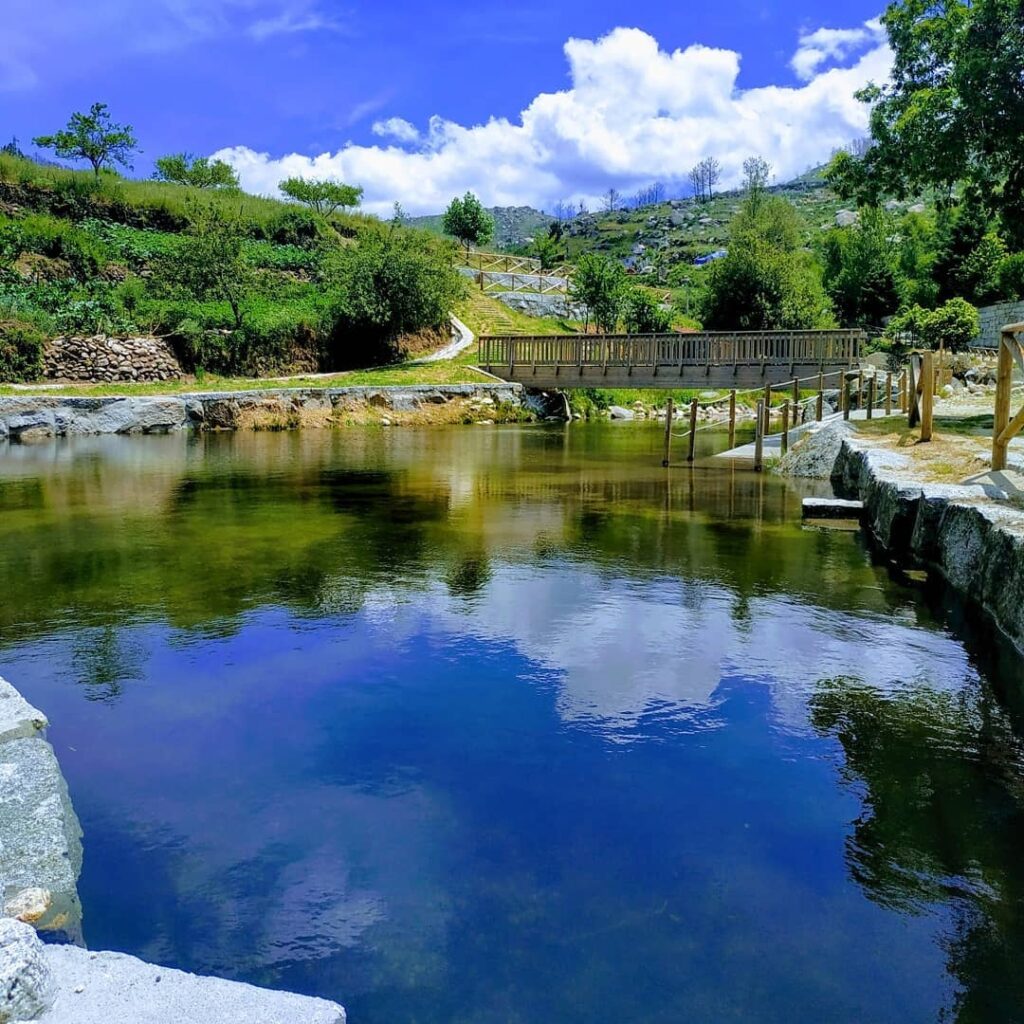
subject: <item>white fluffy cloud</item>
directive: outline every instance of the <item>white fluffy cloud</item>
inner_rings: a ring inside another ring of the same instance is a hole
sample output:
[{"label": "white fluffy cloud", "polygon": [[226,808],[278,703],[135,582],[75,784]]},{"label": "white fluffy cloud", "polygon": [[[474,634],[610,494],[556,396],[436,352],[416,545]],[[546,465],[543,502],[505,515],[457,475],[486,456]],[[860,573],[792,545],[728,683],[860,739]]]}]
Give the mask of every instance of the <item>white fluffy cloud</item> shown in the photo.
[{"label": "white fluffy cloud", "polygon": [[879,19],[871,19],[858,28],[843,29],[820,28],[812,32],[805,32],[800,36],[798,48],[791,62],[791,66],[797,76],[803,81],[809,81],[818,73],[822,66],[830,61],[842,61],[848,59],[851,55],[868,48],[875,48],[885,44],[885,31]]},{"label": "white fluffy cloud", "polygon": [[397,200],[412,213],[437,212],[455,195],[471,188],[488,204],[550,206],[559,199],[595,201],[611,185],[626,193],[657,179],[681,190],[690,167],[709,154],[723,163],[723,186],[739,183],[743,158],[756,153],[768,158],[780,180],[797,175],[866,130],[868,112],[853,94],[869,81],[888,78],[892,54],[880,37],[850,66],[813,73],[814,68],[863,48],[867,27],[855,30],[859,44],[813,33],[802,38],[803,67],[812,69],[804,86],[739,89],[740,53],[697,45],[669,53],[661,49],[654,38],[639,29],[618,28],[599,40],[570,39],[565,48],[572,86],[564,91],[539,94],[515,121],[498,118],[470,127],[435,117],[422,134],[400,117],[375,124],[374,133],[394,140],[388,145],[347,145],[333,154],[273,156],[240,145],[214,154],[237,168],[246,189],[273,194],[279,181],[289,176],[332,177],[364,186],[368,210],[385,214]]}]

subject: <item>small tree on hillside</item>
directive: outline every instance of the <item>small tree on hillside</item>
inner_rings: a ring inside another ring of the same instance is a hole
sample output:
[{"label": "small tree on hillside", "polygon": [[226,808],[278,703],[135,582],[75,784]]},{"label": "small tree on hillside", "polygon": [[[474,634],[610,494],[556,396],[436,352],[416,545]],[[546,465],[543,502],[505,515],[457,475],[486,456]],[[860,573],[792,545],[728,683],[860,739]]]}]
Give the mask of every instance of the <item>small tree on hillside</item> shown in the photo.
[{"label": "small tree on hillside", "polygon": [[627,334],[638,334],[663,333],[668,331],[671,325],[671,312],[662,308],[654,296],[648,291],[639,287],[634,287],[627,290],[624,296],[622,306],[622,316]]},{"label": "small tree on hillside", "polygon": [[322,180],[297,177],[291,177],[279,182],[279,189],[284,195],[293,200],[305,204],[323,216],[329,216],[339,209],[345,209],[359,206],[363,195],[363,188],[326,179]]},{"label": "small tree on hillside", "polygon": [[468,251],[471,246],[483,246],[492,239],[494,232],[494,220],[483,207],[478,198],[472,192],[468,192],[461,198],[457,197],[452,200],[444,214],[442,225],[444,232],[460,241]]},{"label": "small tree on hillside", "polygon": [[771,166],[764,158],[757,156],[751,156],[746,159],[743,164],[744,180],[742,185],[749,196],[760,196],[767,190],[771,174]]},{"label": "small tree on hillside", "polygon": [[573,299],[584,307],[586,314],[585,328],[592,320],[600,330],[610,333],[616,330],[622,306],[626,283],[625,273],[618,261],[598,253],[586,253],[580,258],[570,286]]},{"label": "small tree on hillside", "polygon": [[622,196],[616,188],[610,187],[605,194],[603,200],[605,211],[609,213],[613,212],[621,206]]},{"label": "small tree on hillside", "polygon": [[702,178],[706,191],[706,197],[709,202],[714,196],[714,189],[721,177],[721,164],[715,157],[708,157],[699,164],[702,171]]},{"label": "small tree on hillside", "polygon": [[131,126],[118,124],[111,120],[106,103],[94,103],[88,113],[77,112],[72,115],[65,129],[54,134],[34,138],[34,143],[43,148],[53,149],[57,156],[65,159],[84,160],[90,163],[97,178],[102,169],[116,164],[131,169],[130,157],[137,148],[137,140]]},{"label": "small tree on hillside", "polygon": [[243,302],[254,285],[256,276],[243,251],[244,236],[237,220],[229,219],[219,207],[195,202],[188,205],[191,227],[180,246],[171,254],[159,261],[154,270],[154,282],[159,291],[181,292],[198,301],[224,301],[230,306],[236,331],[243,326]]},{"label": "small tree on hillside", "polygon": [[221,160],[193,156],[185,153],[178,153],[159,158],[155,161],[156,167],[153,177],[158,180],[204,189],[239,189],[239,181],[237,173],[230,165]]}]

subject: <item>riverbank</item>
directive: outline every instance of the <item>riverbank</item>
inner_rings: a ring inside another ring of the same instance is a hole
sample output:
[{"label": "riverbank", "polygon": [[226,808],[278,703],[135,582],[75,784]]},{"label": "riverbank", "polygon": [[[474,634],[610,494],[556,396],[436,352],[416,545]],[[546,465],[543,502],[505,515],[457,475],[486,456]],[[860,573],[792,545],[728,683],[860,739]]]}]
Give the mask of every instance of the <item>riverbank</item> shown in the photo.
[{"label": "riverbank", "polygon": [[532,417],[522,386],[494,381],[490,383],[437,385],[427,384],[386,387],[302,387],[184,393],[134,397],[112,396],[91,397],[41,393],[0,397],[0,441],[28,442],[75,435],[169,433],[184,430],[279,430],[340,425],[415,425],[511,422]]},{"label": "riverbank", "polygon": [[[238,1021],[273,1021],[279,1024],[345,1024],[345,1010],[336,1003],[158,967],[119,953],[87,951],[84,944],[77,884],[82,864],[82,832],[53,748],[45,739],[46,716],[27,702],[11,684],[0,677],[0,1024],[37,1020],[41,1024],[105,1024],[116,1021],[144,1021],[150,1024],[234,1024]],[[36,932],[46,934],[51,944],[44,945]]]},{"label": "riverbank", "polygon": [[982,435],[964,433],[971,424],[939,423],[934,441],[922,444],[910,433],[901,417],[865,423],[832,423],[811,432],[778,466],[784,476],[830,477],[838,494],[864,502],[865,524],[876,540],[898,565],[935,571],[964,596],[984,609],[1019,649],[1024,648],[1024,452],[1014,451],[1010,471],[991,473]]}]

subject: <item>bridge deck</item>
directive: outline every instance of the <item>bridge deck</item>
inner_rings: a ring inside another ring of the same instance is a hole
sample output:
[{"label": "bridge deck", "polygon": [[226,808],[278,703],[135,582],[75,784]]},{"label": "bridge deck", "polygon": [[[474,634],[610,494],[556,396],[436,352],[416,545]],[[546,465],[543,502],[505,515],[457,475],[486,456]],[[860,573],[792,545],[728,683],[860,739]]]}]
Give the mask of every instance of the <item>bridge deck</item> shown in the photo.
[{"label": "bridge deck", "polygon": [[638,335],[488,336],[480,337],[480,365],[489,372],[504,379],[537,388],[610,387],[651,388],[753,388],[855,367],[865,334],[857,329],[832,331],[740,332]]}]

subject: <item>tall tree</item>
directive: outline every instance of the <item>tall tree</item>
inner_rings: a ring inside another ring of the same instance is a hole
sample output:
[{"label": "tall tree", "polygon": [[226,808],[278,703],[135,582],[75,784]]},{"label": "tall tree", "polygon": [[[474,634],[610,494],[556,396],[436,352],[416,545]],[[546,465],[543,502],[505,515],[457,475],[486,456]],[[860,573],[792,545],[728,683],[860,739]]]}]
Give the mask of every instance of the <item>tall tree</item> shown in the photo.
[{"label": "tall tree", "polygon": [[902,198],[932,186],[951,196],[961,182],[980,199],[989,213],[999,216],[1005,234],[1018,248],[1024,245],[1024,90],[1021,86],[1021,69],[1024,65],[1024,6],[1017,0],[894,0],[882,17],[894,56],[892,78],[884,85],[873,84],[858,95],[872,106],[870,121],[873,145],[858,158],[848,152],[836,155],[829,177],[845,194],[872,203],[888,192]]},{"label": "tall tree", "polygon": [[37,136],[33,141],[38,146],[54,150],[57,156],[64,159],[83,160],[90,163],[97,178],[101,170],[116,164],[131,169],[130,157],[137,148],[137,140],[131,126],[119,124],[112,121],[106,104],[96,102],[87,113],[77,112],[72,114],[65,129],[51,135]]},{"label": "tall tree", "polygon": [[444,214],[442,223],[444,232],[460,241],[468,251],[471,245],[482,246],[492,239],[495,227],[493,217],[485,210],[477,197],[471,192],[467,191],[463,197],[453,198]]},{"label": "tall tree", "polygon": [[706,196],[709,201],[714,198],[714,189],[721,177],[722,168],[720,163],[715,157],[707,157],[700,164],[702,171],[703,182],[706,190]]}]

